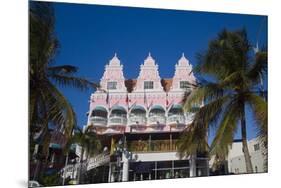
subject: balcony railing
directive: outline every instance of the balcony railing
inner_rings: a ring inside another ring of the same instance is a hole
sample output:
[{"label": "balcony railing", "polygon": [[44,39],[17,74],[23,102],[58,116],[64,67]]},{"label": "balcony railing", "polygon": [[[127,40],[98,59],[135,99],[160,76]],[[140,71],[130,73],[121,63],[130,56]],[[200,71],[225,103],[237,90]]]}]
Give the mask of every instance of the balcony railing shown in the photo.
[{"label": "balcony railing", "polygon": [[148,125],[151,125],[149,126],[154,125],[165,125],[166,121],[166,117],[163,115],[155,115],[148,118]]},{"label": "balcony railing", "polygon": [[98,127],[105,127],[107,124],[107,118],[98,116],[93,116],[95,117],[90,117],[90,121],[93,126]]},{"label": "balcony railing", "polygon": [[146,117],[142,116],[138,115],[140,116],[133,116],[129,117],[129,121],[128,124],[129,126],[140,125],[146,125]]},{"label": "balcony railing", "polygon": [[113,126],[126,126],[127,124],[127,118],[123,116],[120,116],[117,115],[109,117],[109,120],[108,125],[112,127]]},{"label": "balcony railing", "polygon": [[126,116],[122,115],[115,115],[108,118],[110,119],[104,118],[106,117],[96,116],[90,117],[90,122],[94,127],[98,127],[115,126],[127,126],[128,122],[128,126],[141,125],[145,125],[147,124],[151,126],[158,125],[165,125],[167,122],[167,125],[184,125],[189,124],[193,121],[194,117],[194,114],[190,113],[188,113],[186,117],[183,115],[179,114],[171,115],[166,118],[164,115],[154,115],[150,117],[146,118],[145,116],[138,115],[132,116],[127,120]]},{"label": "balcony railing", "polygon": [[194,119],[195,115],[194,113],[188,113],[186,119],[185,123],[187,124],[191,124]]},{"label": "balcony railing", "polygon": [[168,116],[167,120],[167,124],[170,125],[184,125],[185,123],[185,119],[184,115],[176,114],[178,115],[174,115]]}]

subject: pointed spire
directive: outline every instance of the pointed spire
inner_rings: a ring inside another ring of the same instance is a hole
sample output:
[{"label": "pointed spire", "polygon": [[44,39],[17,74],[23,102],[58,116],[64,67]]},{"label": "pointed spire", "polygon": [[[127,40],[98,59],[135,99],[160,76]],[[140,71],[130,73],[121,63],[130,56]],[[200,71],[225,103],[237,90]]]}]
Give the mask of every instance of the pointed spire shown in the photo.
[{"label": "pointed spire", "polygon": [[148,57],[145,59],[144,64],[144,65],[153,66],[155,65],[155,61],[151,55],[150,51],[148,54]]},{"label": "pointed spire", "polygon": [[187,59],[184,54],[184,51],[182,54],[182,57],[179,59],[178,64],[180,66],[187,66],[189,64]]},{"label": "pointed spire", "polygon": [[109,65],[118,65],[119,66],[120,65],[120,61],[117,56],[117,54],[115,51],[114,56],[110,61]]}]

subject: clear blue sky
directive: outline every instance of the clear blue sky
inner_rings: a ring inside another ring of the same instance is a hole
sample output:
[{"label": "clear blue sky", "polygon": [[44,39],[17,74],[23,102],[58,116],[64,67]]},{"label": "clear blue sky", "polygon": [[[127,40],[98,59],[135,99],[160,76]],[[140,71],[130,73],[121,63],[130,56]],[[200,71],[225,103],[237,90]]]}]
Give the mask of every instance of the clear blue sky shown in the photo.
[{"label": "clear blue sky", "polygon": [[[218,32],[225,28],[232,30],[239,29],[245,27],[248,33],[249,38],[252,43],[256,43],[258,30],[260,30],[259,45],[267,45],[267,18],[263,16],[235,14],[227,14],[185,11],[133,8],[76,4],[60,3],[54,3],[56,15],[56,33],[62,46],[56,59],[56,64],[69,64],[79,67],[79,75],[98,82],[102,76],[105,65],[113,56],[115,51],[124,66],[124,74],[126,78],[135,78],[138,76],[140,65],[147,56],[149,51],[159,65],[160,76],[163,78],[171,78],[174,73],[174,67],[183,52],[193,65],[197,63],[195,57],[197,53],[207,48],[208,42],[216,36]],[[78,123],[81,128],[87,122],[86,113],[89,108],[89,100],[90,94],[94,91],[81,92],[75,89],[61,88],[71,103],[77,115]],[[247,121],[249,125],[248,134],[249,138],[255,137],[255,128],[250,128],[253,123],[251,115],[247,115]]]}]

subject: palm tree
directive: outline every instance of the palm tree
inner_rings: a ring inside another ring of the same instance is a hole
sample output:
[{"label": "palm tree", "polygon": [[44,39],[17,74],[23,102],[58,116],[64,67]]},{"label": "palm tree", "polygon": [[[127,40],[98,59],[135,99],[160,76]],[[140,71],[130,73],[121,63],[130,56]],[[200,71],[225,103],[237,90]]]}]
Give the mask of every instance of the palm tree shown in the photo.
[{"label": "palm tree", "polygon": [[[67,140],[70,136],[73,129],[77,123],[74,111],[71,105],[65,97],[57,87],[58,86],[67,86],[83,90],[99,86],[83,78],[75,76],[78,70],[77,67],[70,65],[55,65],[54,60],[60,46],[58,39],[55,34],[55,21],[54,10],[51,4],[44,2],[30,2],[29,18],[30,24],[30,50],[29,73],[29,106],[30,144],[31,146],[35,144],[34,135],[39,132],[41,140],[40,144],[44,144],[46,149],[50,143],[48,143],[49,137],[49,125],[51,124],[62,128]],[[43,154],[46,158],[47,153]]]},{"label": "palm tree", "polygon": [[[265,91],[259,90],[260,78],[266,76],[267,72],[267,52],[263,51],[257,52],[252,58],[251,53],[252,47],[248,41],[246,31],[242,30],[232,32],[224,30],[218,34],[218,37],[210,42],[207,51],[198,55],[199,62],[195,69],[196,72],[203,76],[207,76],[208,80],[204,79],[194,87],[192,92],[186,99],[185,106],[185,110],[195,112],[195,116],[193,122],[187,129],[178,142],[178,146],[181,156],[194,154],[199,151],[209,151],[209,155],[216,156],[216,159],[224,159],[227,155],[235,135],[240,125],[242,141],[242,145],[246,164],[247,173],[252,173],[253,170],[247,143],[246,109],[250,109],[254,116],[260,136],[267,140],[267,102],[263,97]],[[210,129],[215,130],[215,136],[209,148],[207,141],[207,134]],[[205,104],[200,106],[203,100]]]},{"label": "palm tree", "polygon": [[[101,143],[97,136],[97,135],[95,132],[91,131],[89,127],[84,131],[84,132],[79,129],[77,129],[77,131],[71,138],[68,143],[66,148],[65,153],[69,153],[68,152],[72,144],[78,144],[82,148],[81,152],[80,161],[80,165],[78,173],[78,183],[83,182],[82,178],[81,180],[82,174],[82,166],[84,162],[85,161],[86,161],[92,156],[96,154],[101,151]],[[85,154],[85,150],[86,152],[86,159],[84,160],[83,158]]]}]

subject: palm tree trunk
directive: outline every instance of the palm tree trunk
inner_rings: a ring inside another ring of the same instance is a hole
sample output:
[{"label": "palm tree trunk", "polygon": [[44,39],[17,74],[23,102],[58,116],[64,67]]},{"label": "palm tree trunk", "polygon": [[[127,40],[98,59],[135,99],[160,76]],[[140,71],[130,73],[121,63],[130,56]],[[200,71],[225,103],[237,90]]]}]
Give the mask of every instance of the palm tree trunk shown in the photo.
[{"label": "palm tree trunk", "polygon": [[253,169],[251,159],[249,152],[247,141],[247,133],[246,128],[245,111],[245,105],[243,105],[241,121],[241,127],[242,141],[242,145],[245,161],[246,169],[247,173],[253,173]]}]

